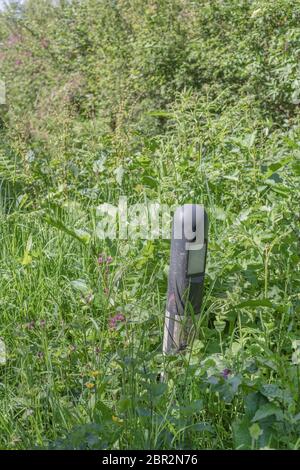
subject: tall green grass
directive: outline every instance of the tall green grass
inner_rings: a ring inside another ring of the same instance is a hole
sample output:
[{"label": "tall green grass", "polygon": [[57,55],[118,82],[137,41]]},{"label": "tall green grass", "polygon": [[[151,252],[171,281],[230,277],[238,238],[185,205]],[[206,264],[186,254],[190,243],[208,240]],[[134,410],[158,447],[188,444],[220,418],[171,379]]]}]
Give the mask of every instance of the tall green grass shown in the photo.
[{"label": "tall green grass", "polygon": [[[6,11],[0,24],[2,72],[7,82],[8,104],[0,109],[2,130],[0,148],[1,209],[0,214],[0,336],[6,350],[6,359],[0,366],[0,447],[4,449],[49,448],[187,449],[299,448],[300,405],[299,392],[300,337],[299,332],[299,121],[297,99],[297,7],[291,1],[260,2],[101,2],[89,0],[51,7],[49,2],[28,2],[22,15]],[[164,358],[161,351],[170,245],[168,240],[99,240],[96,230],[98,205],[104,202],[118,205],[119,196],[127,196],[130,204],[153,201],[172,206],[190,202],[205,204],[210,220],[208,264],[203,312],[194,326],[194,339],[187,351],[176,357]],[[160,371],[168,370],[168,384],[157,382]],[[113,258],[111,264],[97,262],[100,255]],[[122,317],[111,329],[111,319],[118,315]]]}]

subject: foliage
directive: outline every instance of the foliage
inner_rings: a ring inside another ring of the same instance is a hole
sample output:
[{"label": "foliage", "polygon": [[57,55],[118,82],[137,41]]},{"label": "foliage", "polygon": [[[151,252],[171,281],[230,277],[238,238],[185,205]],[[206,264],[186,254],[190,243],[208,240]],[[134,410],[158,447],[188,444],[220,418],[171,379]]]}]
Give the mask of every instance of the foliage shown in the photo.
[{"label": "foliage", "polygon": [[[299,184],[300,166],[299,84],[300,6],[291,0],[226,1],[140,0],[52,2],[48,0],[28,0],[23,7],[6,9],[0,17],[0,79],[6,80],[7,105],[0,105],[0,350],[0,445],[2,449],[39,447],[89,449],[176,448],[215,449],[299,448],[300,414]],[[101,241],[97,236],[97,206],[104,201],[115,205],[123,194],[133,203],[151,201],[174,205],[193,201],[206,205],[210,221],[210,238],[205,300],[201,317],[194,326],[194,340],[187,351],[178,357],[162,358],[161,349],[169,250],[168,240],[135,240]],[[168,372],[168,384],[157,383],[157,375],[165,368]],[[97,262],[100,254],[113,262]]]}]

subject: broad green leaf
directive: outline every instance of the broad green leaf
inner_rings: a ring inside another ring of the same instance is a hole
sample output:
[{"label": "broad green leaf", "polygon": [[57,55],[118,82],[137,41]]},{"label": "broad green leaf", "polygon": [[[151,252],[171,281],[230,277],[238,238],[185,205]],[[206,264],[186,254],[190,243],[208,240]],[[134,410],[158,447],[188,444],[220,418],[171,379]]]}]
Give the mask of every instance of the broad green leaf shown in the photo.
[{"label": "broad green leaf", "polygon": [[203,400],[195,400],[194,402],[186,406],[182,406],[180,407],[180,411],[181,415],[186,416],[191,416],[196,413],[202,410],[203,408]]},{"label": "broad green leaf", "polygon": [[281,389],[278,385],[274,384],[265,384],[260,388],[260,392],[265,396],[272,399],[276,398],[285,402],[291,402],[292,400],[292,396],[290,390],[286,389]]},{"label": "broad green leaf", "polygon": [[255,392],[248,394],[244,399],[244,403],[246,416],[250,419],[254,416],[257,410],[268,402],[265,396],[264,396],[259,392]]},{"label": "broad green leaf", "polygon": [[232,425],[233,434],[234,448],[238,450],[238,449],[243,450],[252,448],[251,447],[252,441],[251,436],[249,430],[249,426],[250,428],[251,424],[250,420],[246,417],[244,417],[233,422]]},{"label": "broad green leaf", "polygon": [[163,394],[164,394],[168,387],[167,388],[167,384],[163,383],[159,383],[155,384],[155,383],[153,384],[147,384],[146,387],[148,390],[151,396],[156,397],[160,396]]},{"label": "broad green leaf", "polygon": [[270,403],[261,406],[256,412],[253,418],[252,417],[252,422],[254,422],[262,420],[268,417],[273,415],[276,416],[276,420],[281,420],[283,415],[282,411],[279,407],[274,404]]},{"label": "broad green leaf", "polygon": [[192,425],[189,429],[193,431],[202,432],[214,433],[214,429],[212,425],[210,423],[204,422],[199,422],[201,423],[196,423]]}]

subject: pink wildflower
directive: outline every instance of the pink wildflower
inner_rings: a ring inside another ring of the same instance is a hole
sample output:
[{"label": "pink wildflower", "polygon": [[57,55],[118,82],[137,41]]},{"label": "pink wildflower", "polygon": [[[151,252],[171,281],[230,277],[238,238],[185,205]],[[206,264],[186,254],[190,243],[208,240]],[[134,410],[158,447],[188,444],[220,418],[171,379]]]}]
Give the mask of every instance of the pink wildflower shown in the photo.
[{"label": "pink wildflower", "polygon": [[99,256],[97,260],[98,264],[100,265],[104,263],[104,258],[102,254],[100,255]]},{"label": "pink wildflower", "polygon": [[109,326],[111,329],[115,329],[117,325],[118,322],[124,322],[125,320],[125,316],[123,314],[119,313],[109,319]]},{"label": "pink wildflower", "polygon": [[226,368],[221,372],[221,376],[222,375],[224,379],[227,379],[230,374],[231,374],[231,370],[227,368]]}]

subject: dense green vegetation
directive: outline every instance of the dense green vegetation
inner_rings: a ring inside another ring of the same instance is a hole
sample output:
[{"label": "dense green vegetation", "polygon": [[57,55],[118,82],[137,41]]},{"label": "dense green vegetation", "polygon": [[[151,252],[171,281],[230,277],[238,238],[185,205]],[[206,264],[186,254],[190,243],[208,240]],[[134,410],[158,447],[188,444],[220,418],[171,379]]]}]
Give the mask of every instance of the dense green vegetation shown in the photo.
[{"label": "dense green vegetation", "polygon": [[[23,7],[13,6],[0,14],[0,79],[6,83],[6,105],[0,105],[0,445],[1,449],[42,447],[63,448],[170,449],[174,448],[215,449],[300,448],[300,272],[299,268],[300,136],[300,4],[292,0],[94,0],[70,1],[28,0]],[[195,341],[184,354],[164,360],[161,353],[162,331],[166,298],[169,240],[99,240],[96,231],[98,204],[105,202],[117,204],[120,196],[127,196],[130,203],[154,201],[175,206],[189,202],[204,203],[210,219],[210,240],[203,314],[195,327]],[[169,372],[168,384],[157,383],[157,375],[165,367]]]}]

